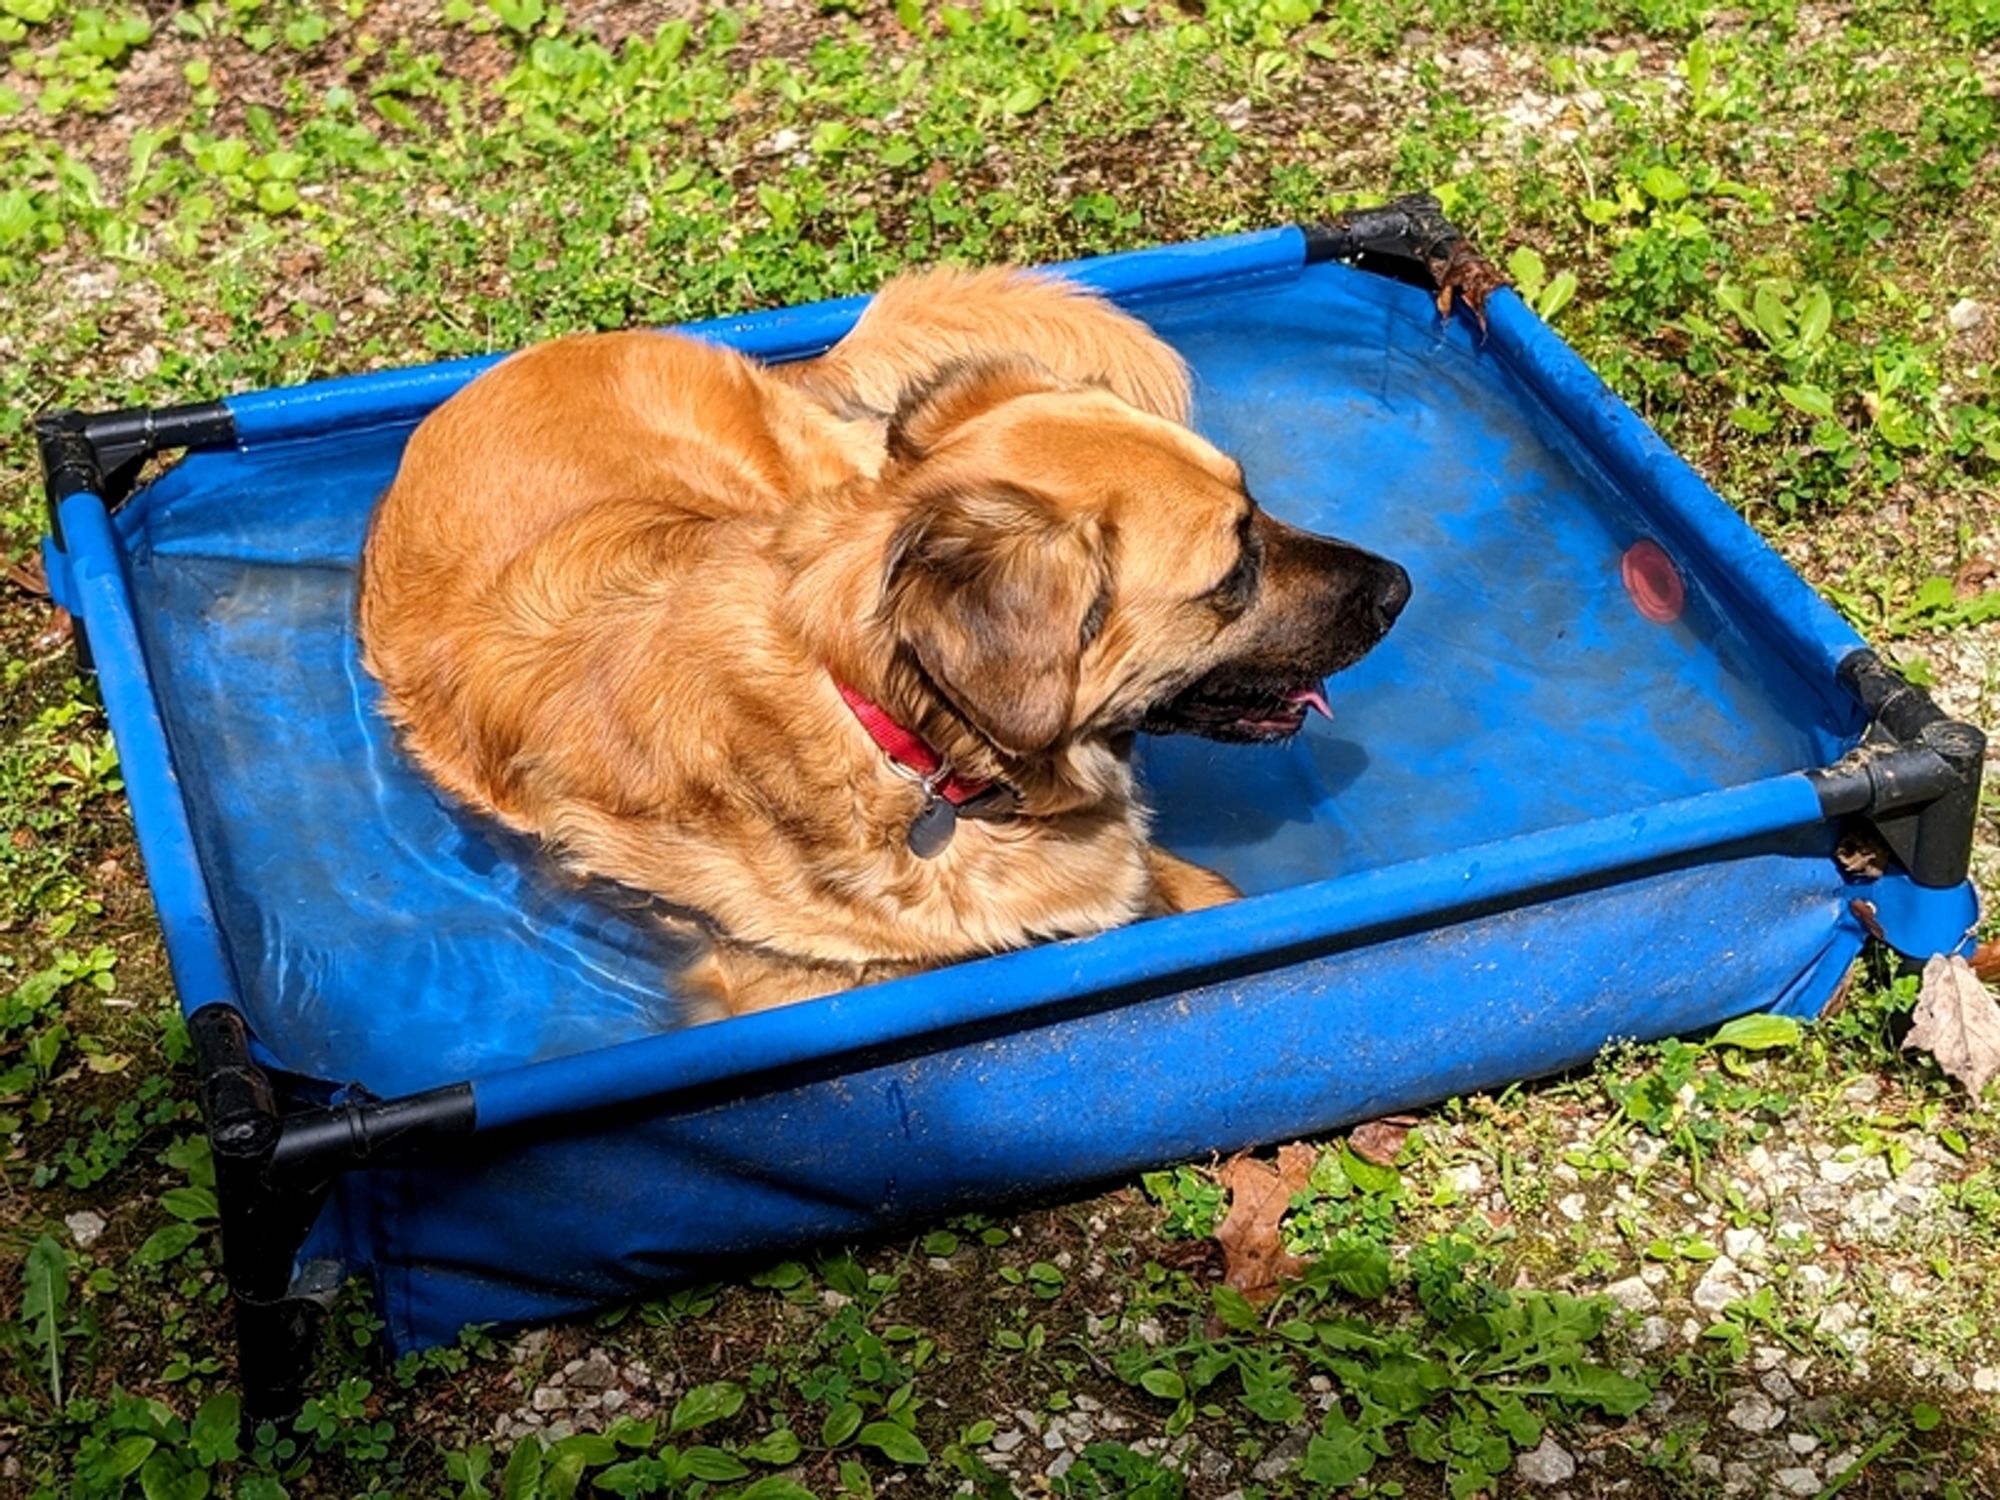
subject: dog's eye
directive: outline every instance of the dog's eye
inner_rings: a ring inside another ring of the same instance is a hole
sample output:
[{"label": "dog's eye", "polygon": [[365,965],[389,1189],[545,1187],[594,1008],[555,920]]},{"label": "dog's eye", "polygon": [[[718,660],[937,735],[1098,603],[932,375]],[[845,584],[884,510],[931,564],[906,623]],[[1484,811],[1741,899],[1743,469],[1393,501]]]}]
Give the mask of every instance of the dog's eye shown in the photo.
[{"label": "dog's eye", "polygon": [[1261,571],[1262,544],[1255,536],[1246,536],[1236,562],[1228,574],[1209,591],[1205,599],[1227,614],[1239,614],[1248,608],[1255,594]]}]

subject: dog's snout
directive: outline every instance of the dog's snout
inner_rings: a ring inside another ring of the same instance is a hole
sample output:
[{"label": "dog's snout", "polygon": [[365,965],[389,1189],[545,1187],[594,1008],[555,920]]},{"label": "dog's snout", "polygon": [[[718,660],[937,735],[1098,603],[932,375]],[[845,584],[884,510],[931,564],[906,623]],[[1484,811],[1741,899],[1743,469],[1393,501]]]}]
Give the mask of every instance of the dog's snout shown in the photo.
[{"label": "dog's snout", "polygon": [[1397,619],[1411,597],[1412,587],[1408,572],[1398,564],[1386,561],[1382,564],[1375,586],[1374,606],[1385,631]]}]

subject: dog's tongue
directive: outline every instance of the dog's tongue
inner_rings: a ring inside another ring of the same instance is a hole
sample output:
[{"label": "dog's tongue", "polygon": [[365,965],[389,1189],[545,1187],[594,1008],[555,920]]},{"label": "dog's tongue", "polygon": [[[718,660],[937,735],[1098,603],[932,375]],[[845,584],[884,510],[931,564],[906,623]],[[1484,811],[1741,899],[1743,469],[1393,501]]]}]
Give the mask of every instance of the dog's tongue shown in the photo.
[{"label": "dog's tongue", "polygon": [[1317,684],[1296,688],[1287,693],[1285,699],[1287,703],[1302,705],[1319,713],[1330,720],[1332,716],[1330,707],[1321,686]]}]

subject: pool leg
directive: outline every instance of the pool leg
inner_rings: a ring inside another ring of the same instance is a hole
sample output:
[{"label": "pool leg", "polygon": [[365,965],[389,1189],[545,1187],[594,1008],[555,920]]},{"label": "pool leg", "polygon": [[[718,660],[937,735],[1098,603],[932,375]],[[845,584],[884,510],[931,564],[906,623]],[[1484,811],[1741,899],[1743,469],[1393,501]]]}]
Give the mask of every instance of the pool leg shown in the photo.
[{"label": "pool leg", "polygon": [[256,1420],[288,1417],[299,1408],[313,1360],[320,1322],[340,1279],[337,1266],[322,1261],[296,1267],[298,1252],[327,1194],[329,1180],[292,1181],[275,1171],[273,1159],[283,1131],[279,1105],[267,1074],[250,1059],[247,1027],[236,1008],[220,1003],[204,1006],[189,1017],[216,1175],[216,1194],[222,1225],[224,1274],[234,1303],[238,1348],[238,1374],[247,1413]]}]

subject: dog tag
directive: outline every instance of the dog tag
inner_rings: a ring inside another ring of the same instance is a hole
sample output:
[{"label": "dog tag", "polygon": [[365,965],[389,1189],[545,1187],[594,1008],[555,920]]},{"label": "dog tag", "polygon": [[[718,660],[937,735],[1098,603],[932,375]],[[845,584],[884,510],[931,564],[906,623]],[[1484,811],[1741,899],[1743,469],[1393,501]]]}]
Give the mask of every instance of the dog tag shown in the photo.
[{"label": "dog tag", "polygon": [[958,818],[955,806],[943,797],[931,793],[922,809],[909,827],[907,838],[910,849],[918,858],[928,860],[940,854],[953,839]]}]

